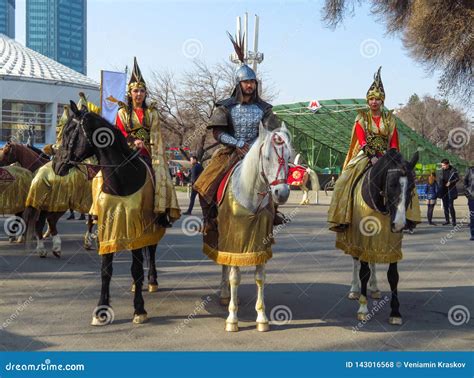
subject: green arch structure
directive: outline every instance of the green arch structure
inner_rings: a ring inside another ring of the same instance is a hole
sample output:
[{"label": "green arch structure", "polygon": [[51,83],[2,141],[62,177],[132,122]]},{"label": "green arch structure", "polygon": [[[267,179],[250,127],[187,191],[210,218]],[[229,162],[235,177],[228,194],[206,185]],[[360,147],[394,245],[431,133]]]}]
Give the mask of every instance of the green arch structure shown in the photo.
[{"label": "green arch structure", "polygon": [[[319,172],[334,173],[340,173],[349,146],[353,124],[358,110],[367,108],[366,99],[340,99],[336,100],[324,100],[318,101],[321,106],[316,112],[308,109],[309,101],[278,105],[272,109],[279,119],[285,122],[291,133],[295,150],[303,155],[307,164],[313,169]],[[464,172],[470,164],[457,156],[436,146],[410,128],[396,116],[401,148],[401,152],[405,158],[409,159],[418,149],[420,153],[420,158],[416,173],[425,174],[435,169],[443,158],[447,158],[460,172]]]}]

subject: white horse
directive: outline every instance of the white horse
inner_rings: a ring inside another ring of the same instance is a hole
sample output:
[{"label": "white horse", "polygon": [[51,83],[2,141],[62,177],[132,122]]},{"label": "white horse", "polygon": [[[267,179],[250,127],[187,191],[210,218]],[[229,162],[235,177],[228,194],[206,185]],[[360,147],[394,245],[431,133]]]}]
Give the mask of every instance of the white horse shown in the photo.
[{"label": "white horse", "polygon": [[[319,204],[319,180],[317,175],[315,171],[308,167],[304,175],[302,184],[300,187],[303,192],[303,197],[299,205],[309,205],[311,197],[310,196],[310,190],[308,187],[308,180],[311,184],[312,189],[315,193],[315,204]],[[301,158],[301,154],[297,154],[294,161],[294,165],[298,165]]]},{"label": "white horse", "polygon": [[[234,170],[224,196],[230,196],[240,209],[235,211],[226,220],[221,212],[224,207],[219,206],[218,225],[222,231],[218,243],[217,252],[213,255],[205,251],[208,256],[218,263],[222,264],[222,278],[220,286],[220,303],[228,306],[229,314],[226,321],[226,331],[233,332],[238,331],[238,289],[241,279],[240,266],[255,266],[255,280],[257,287],[257,296],[256,307],[257,317],[256,322],[258,331],[266,331],[270,330],[269,321],[265,313],[264,294],[265,272],[265,263],[271,256],[271,245],[273,241],[272,229],[275,204],[279,205],[285,203],[289,197],[290,191],[287,181],[288,163],[291,149],[289,134],[283,123],[281,129],[270,132],[266,130],[260,124],[259,137],[254,143],[245,157]],[[234,248],[236,253],[222,252],[224,245],[232,237],[231,233],[236,231],[239,224],[249,233],[254,232],[255,239],[242,241],[244,246]],[[266,231],[261,226],[259,230],[251,229],[253,222],[248,222],[249,216],[259,225],[265,224]],[[232,222],[234,229],[225,229],[223,224],[227,221]],[[248,259],[244,263],[242,259]]]},{"label": "white horse", "polygon": [[[360,262],[358,258],[353,257],[353,264],[352,279],[350,291],[348,294],[348,298],[352,300],[358,300],[360,297],[361,288],[360,287],[361,284],[359,276],[360,266]],[[376,264],[370,262],[370,277],[368,283],[368,288],[370,292],[373,299],[381,299],[381,292],[378,288],[376,276]]]}]

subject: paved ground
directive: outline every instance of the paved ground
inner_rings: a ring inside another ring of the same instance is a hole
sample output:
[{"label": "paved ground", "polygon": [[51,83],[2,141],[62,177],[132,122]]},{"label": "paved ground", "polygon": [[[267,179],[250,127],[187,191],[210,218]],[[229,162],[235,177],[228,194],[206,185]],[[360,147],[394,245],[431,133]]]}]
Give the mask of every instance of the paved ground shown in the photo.
[{"label": "paved ground", "polygon": [[[474,315],[473,266],[473,243],[468,240],[467,207],[463,198],[458,200],[459,223],[463,220],[464,226],[457,230],[445,226],[429,227],[425,224],[419,226],[414,235],[406,235],[404,241],[404,260],[399,264],[401,309],[404,319],[403,327],[388,325],[389,305],[383,302],[371,303],[373,319],[360,327],[356,319],[357,303],[346,299],[351,277],[351,259],[334,248],[335,233],[327,231],[325,222],[329,198],[321,194],[322,204],[303,207],[296,206],[300,193],[295,191],[282,211],[293,216],[293,222],[278,233],[273,258],[267,266],[266,305],[268,315],[273,314],[272,331],[264,334],[255,331],[255,288],[252,269],[244,269],[240,293],[240,332],[231,334],[224,332],[226,309],[219,306],[216,294],[220,277],[220,268],[202,256],[200,236],[187,236],[183,234],[181,221],[167,233],[158,248],[159,293],[144,294],[150,322],[143,325],[131,325],[132,297],[130,291],[130,255],[125,252],[118,255],[115,261],[111,293],[115,319],[111,325],[101,328],[90,327],[91,314],[97,302],[100,288],[99,259],[95,251],[84,251],[80,241],[85,228],[82,222],[61,220],[60,227],[63,237],[63,259],[40,259],[17,244],[9,244],[3,229],[4,217],[0,219],[0,350],[281,350],[472,350],[474,343],[473,321],[462,322]],[[380,264],[377,275],[383,295],[387,295],[386,266]],[[188,200],[180,192],[180,202],[184,208]],[[441,223],[441,212],[438,207],[435,214]],[[455,314],[447,317],[451,309]]]}]

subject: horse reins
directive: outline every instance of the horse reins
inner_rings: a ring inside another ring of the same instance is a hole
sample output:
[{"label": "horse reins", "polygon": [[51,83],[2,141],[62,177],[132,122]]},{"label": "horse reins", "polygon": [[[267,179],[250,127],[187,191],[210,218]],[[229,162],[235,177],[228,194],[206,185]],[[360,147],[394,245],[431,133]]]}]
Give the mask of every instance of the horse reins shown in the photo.
[{"label": "horse reins", "polygon": [[[261,169],[260,173],[266,185],[268,190],[273,186],[280,184],[287,184],[287,176],[288,172],[287,171],[286,162],[284,157],[285,145],[285,141],[279,136],[276,133],[272,138],[272,146],[278,158],[278,164],[279,164],[275,179],[271,182],[269,182],[268,178],[265,172],[263,164],[262,155],[263,143],[260,147],[259,155],[259,159],[261,163]],[[285,173],[284,178],[278,178],[282,170]],[[281,146],[281,154],[279,154],[277,146]]]},{"label": "horse reins", "polygon": [[[384,200],[384,205],[385,209],[381,209],[377,204],[372,194],[371,187],[371,177],[372,169],[369,169],[369,171],[367,175],[368,184],[369,188],[368,193],[369,191],[369,198],[371,207],[377,211],[384,215],[386,215],[390,212],[387,210],[386,202],[387,198],[386,199],[386,194],[382,191],[380,191],[380,195]],[[387,188],[387,183],[389,174],[392,173],[398,172],[402,172],[406,171],[400,168],[393,168],[387,170],[387,174],[385,180],[385,188]]]},{"label": "horse reins", "polygon": [[[140,155],[140,151],[138,150],[125,160],[125,161],[120,164],[92,164],[81,162],[74,161],[69,158],[67,159],[66,163],[75,166],[83,165],[84,166],[92,166],[102,168],[117,168],[122,166]],[[75,124],[80,126],[75,128],[74,133],[70,141],[68,146],[69,150],[72,150],[74,142],[76,138],[78,132],[81,130],[86,139],[88,144],[93,148],[94,145],[87,134],[86,130],[84,128],[83,121],[83,117],[80,121],[75,118],[71,119]]]},{"label": "horse reins", "polygon": [[[284,155],[286,142],[280,137],[275,133],[272,138],[272,147],[276,154],[278,158],[278,168],[275,179],[270,182],[266,174],[264,169],[262,155],[262,151],[264,144],[260,145],[259,156],[259,160],[261,164],[261,169],[260,174],[263,180],[266,187],[266,190],[262,192],[258,192],[258,195],[262,196],[261,200],[257,208],[257,212],[260,208],[262,203],[265,198],[271,191],[271,187],[281,184],[287,184],[287,178],[288,172]],[[284,178],[279,178],[279,176],[282,171],[284,172]],[[278,150],[278,146],[281,146],[281,155]]]}]

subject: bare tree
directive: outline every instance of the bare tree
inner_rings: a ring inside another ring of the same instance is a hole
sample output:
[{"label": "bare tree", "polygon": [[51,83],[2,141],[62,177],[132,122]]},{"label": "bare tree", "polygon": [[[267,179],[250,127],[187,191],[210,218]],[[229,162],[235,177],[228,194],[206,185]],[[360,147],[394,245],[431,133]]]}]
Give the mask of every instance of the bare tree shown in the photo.
[{"label": "bare tree", "polygon": [[411,128],[428,140],[439,147],[454,153],[462,158],[466,160],[474,159],[474,145],[471,141],[471,127],[465,113],[453,107],[445,100],[440,100],[427,95],[421,99],[415,94],[410,97],[408,102],[405,106],[398,110],[397,116]]},{"label": "bare tree", "polygon": [[[443,95],[452,95],[469,105],[472,101],[474,82],[474,78],[472,69],[474,54],[474,2],[470,0],[391,0],[387,1],[371,0],[371,10],[385,26],[388,34],[400,34],[403,42],[412,57],[418,61],[423,63],[429,71],[440,70],[439,89]],[[361,4],[361,0],[326,0],[323,10],[323,20],[331,27],[335,27],[342,22],[346,16],[354,13],[355,6]]]},{"label": "bare tree", "polygon": [[[151,99],[156,101],[160,114],[166,140],[170,143],[174,143],[180,146],[182,154],[190,159],[183,147],[187,147],[196,152],[197,158],[203,161],[209,158],[216,144],[207,128],[210,119],[215,111],[217,102],[229,96],[234,88],[234,79],[235,65],[229,62],[223,62],[211,66],[201,61],[195,61],[192,68],[184,73],[177,79],[171,72],[153,73],[150,88]],[[269,101],[277,95],[273,85],[265,80],[265,84],[262,97]]]}]

